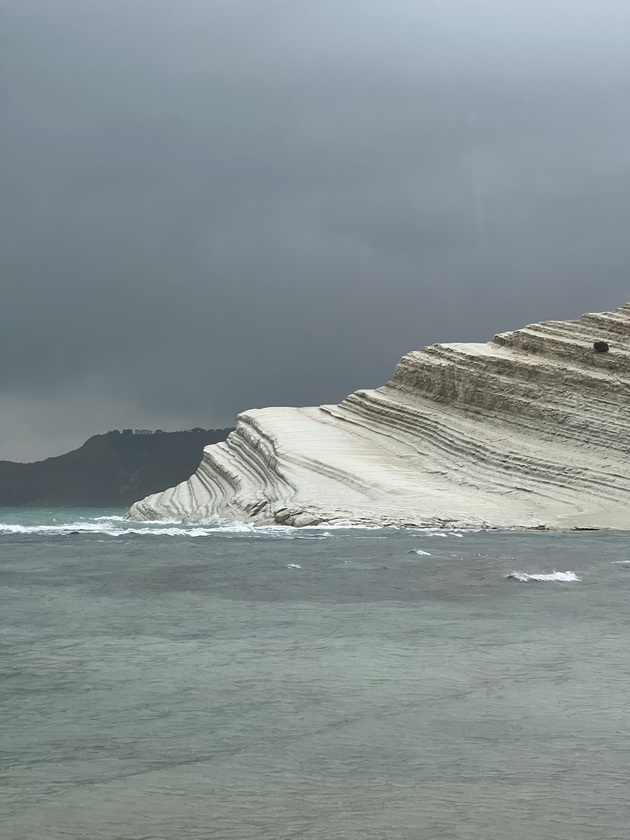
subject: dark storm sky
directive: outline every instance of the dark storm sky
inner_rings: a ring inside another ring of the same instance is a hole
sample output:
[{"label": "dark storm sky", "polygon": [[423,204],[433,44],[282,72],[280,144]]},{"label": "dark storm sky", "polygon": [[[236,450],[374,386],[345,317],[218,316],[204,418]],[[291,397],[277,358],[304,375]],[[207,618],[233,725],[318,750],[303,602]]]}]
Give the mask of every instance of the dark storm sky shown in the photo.
[{"label": "dark storm sky", "polygon": [[384,383],[403,352],[439,340],[487,340],[493,333],[544,318],[576,317],[584,311],[610,309],[630,299],[630,4],[621,0],[245,0],[1,0],[0,5],[1,226],[0,459],[32,460],[72,449],[91,434],[128,426],[171,428],[229,426],[236,413],[251,406],[335,402],[354,389]]}]

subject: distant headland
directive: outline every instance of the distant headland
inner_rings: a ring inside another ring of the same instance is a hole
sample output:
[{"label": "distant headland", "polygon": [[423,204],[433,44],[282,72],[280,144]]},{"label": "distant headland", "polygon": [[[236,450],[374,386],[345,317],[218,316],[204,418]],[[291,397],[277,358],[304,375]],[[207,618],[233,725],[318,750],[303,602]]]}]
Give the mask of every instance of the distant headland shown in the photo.
[{"label": "distant headland", "polygon": [[59,507],[126,507],[147,495],[184,481],[195,471],[202,457],[204,447],[225,440],[231,429],[210,429],[195,428],[187,431],[166,432],[161,430],[132,429],[116,430],[89,438],[80,448],[60,456],[33,463],[0,462],[0,506]]}]

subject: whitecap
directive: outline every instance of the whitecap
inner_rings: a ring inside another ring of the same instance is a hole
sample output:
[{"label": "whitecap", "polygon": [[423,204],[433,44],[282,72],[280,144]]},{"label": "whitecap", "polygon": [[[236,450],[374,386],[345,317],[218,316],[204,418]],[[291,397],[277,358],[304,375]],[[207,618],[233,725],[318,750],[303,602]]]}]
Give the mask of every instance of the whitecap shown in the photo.
[{"label": "whitecap", "polygon": [[113,537],[132,535],[200,537],[207,536],[221,530],[217,528],[185,527],[180,526],[163,527],[152,525],[144,527],[121,527],[103,522],[99,523],[78,522],[61,525],[25,525],[0,523],[0,534],[5,535],[60,536],[98,534]]},{"label": "whitecap", "polygon": [[479,528],[462,529],[460,528],[416,528],[414,529],[409,529],[419,532],[424,536],[433,537],[453,537],[462,538],[466,535],[474,533],[480,533],[485,529]]},{"label": "whitecap", "polygon": [[408,553],[413,553],[417,555],[426,556],[430,556],[432,555],[428,552],[420,549],[413,549]]},{"label": "whitecap", "polygon": [[286,565],[286,568],[291,569],[301,569],[302,567],[301,565],[293,563],[291,563]]},{"label": "whitecap", "polygon": [[94,517],[92,520],[96,522],[101,521],[125,521],[125,516],[109,515],[111,516],[104,516]]},{"label": "whitecap", "polygon": [[354,523],[349,520],[335,520],[333,521],[325,521],[320,523],[307,526],[297,530],[316,530],[320,529],[331,530],[382,530],[384,526],[378,524]]},{"label": "whitecap", "polygon": [[62,535],[72,533],[105,533],[107,529],[102,525],[98,525],[87,522],[79,522],[77,523],[69,523],[62,525],[25,525],[4,523],[0,523],[0,534],[17,534]]},{"label": "whitecap", "polygon": [[538,582],[546,582],[550,581],[563,582],[578,582],[582,580],[572,571],[560,572],[555,570],[550,573],[527,573],[516,571],[509,573],[506,577],[509,579],[514,579],[521,582],[527,582],[531,581]]},{"label": "whitecap", "polygon": [[175,519],[165,519],[145,521],[128,520],[124,516],[112,515],[82,519],[78,521],[49,524],[19,524],[0,522],[0,535],[62,536],[95,534],[116,537],[130,535],[150,536],[199,537],[215,535],[245,535],[281,539],[301,539],[314,540],[336,538],[335,530],[342,527],[336,524],[305,529],[277,524],[260,526],[250,522],[239,521],[221,522],[207,520],[198,522],[185,522]]}]

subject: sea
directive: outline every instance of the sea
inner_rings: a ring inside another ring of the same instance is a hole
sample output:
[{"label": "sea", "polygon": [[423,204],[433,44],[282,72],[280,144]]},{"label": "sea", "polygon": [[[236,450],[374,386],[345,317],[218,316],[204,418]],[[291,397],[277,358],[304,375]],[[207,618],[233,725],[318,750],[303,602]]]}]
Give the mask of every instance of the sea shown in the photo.
[{"label": "sea", "polygon": [[0,839],[5,840],[516,840],[626,840],[630,834],[630,541],[620,532],[524,532],[335,528],[297,529],[125,522],[122,511],[4,509],[0,511]]}]

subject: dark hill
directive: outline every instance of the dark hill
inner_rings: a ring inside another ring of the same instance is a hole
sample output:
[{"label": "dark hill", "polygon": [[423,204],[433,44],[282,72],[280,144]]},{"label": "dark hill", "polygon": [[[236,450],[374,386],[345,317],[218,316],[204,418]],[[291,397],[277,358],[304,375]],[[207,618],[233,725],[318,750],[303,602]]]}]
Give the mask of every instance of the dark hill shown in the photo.
[{"label": "dark hill", "polygon": [[158,432],[151,434],[136,434],[113,432],[91,437],[78,449],[60,456],[28,464],[0,460],[0,506],[67,507],[126,507],[150,494],[161,491],[185,480],[193,474],[201,461],[203,447],[224,440],[232,429],[177,432]]}]

